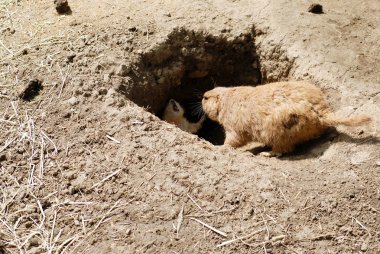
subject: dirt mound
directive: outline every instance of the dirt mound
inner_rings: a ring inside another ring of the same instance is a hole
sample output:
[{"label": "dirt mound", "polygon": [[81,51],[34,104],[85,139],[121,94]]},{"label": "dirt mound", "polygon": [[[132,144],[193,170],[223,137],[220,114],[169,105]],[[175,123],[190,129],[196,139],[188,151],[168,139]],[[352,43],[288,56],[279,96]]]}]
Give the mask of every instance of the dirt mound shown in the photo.
[{"label": "dirt mound", "polygon": [[[167,1],[114,1],[70,2],[71,15],[58,15],[52,2],[44,1],[4,1],[0,5],[0,253],[260,253],[377,253],[380,248],[379,139],[378,133],[380,109],[378,33],[378,5],[375,0],[358,5],[321,1],[325,14],[315,15],[307,12],[308,5],[286,1]],[[287,79],[309,79],[323,88],[332,106],[343,116],[365,114],[373,116],[374,122],[369,126],[351,129],[345,128],[302,146],[293,154],[280,159],[262,157],[210,143],[217,129],[199,136],[186,133],[156,117],[170,97],[191,103],[202,92],[216,86],[249,85],[263,85],[267,82]],[[33,85],[30,101],[18,97],[30,80],[43,80],[42,90]]]}]

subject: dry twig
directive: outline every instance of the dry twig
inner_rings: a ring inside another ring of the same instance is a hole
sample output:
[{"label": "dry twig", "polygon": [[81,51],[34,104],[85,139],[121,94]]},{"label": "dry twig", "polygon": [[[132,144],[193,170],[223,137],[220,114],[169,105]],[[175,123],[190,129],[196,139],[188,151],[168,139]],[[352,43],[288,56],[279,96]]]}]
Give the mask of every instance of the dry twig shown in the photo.
[{"label": "dry twig", "polygon": [[201,224],[214,232],[225,237],[227,237],[227,234],[224,232],[215,228],[210,225],[203,222],[195,218],[190,218],[190,219],[195,221]]}]

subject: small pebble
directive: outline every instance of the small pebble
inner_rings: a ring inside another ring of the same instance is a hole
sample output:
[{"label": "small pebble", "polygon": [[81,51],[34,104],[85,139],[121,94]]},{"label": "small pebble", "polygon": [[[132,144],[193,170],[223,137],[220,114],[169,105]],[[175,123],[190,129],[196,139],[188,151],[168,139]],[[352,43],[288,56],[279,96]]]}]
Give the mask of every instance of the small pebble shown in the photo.
[{"label": "small pebble", "polygon": [[103,77],[103,81],[105,82],[109,82],[110,80],[110,74],[105,74]]}]

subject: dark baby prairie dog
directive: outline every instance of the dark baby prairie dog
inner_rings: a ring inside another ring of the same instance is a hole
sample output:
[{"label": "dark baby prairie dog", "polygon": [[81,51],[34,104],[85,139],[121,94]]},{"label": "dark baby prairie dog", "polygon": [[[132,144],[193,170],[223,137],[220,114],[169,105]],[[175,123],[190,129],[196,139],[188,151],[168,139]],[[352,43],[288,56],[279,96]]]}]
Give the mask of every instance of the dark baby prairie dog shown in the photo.
[{"label": "dark baby prairie dog", "polygon": [[194,123],[189,122],[184,115],[185,114],[185,110],[178,102],[171,98],[165,108],[163,115],[163,120],[167,122],[175,125],[184,131],[191,133],[197,133],[202,126],[206,116],[202,116],[198,122]]},{"label": "dark baby prairie dog", "polygon": [[330,127],[339,125],[356,126],[368,123],[371,119],[366,116],[357,116],[346,118],[334,116],[331,111],[321,90],[314,85],[307,82],[299,81],[291,81],[287,82],[277,82],[255,87],[245,86],[225,88],[227,87],[217,87],[205,93],[202,100],[202,107],[207,116],[212,120],[219,122],[224,128],[226,133],[225,144],[236,148],[243,146],[252,141],[259,142],[272,148],[271,152],[263,155],[271,156],[291,152],[295,145],[309,140],[318,137]]}]

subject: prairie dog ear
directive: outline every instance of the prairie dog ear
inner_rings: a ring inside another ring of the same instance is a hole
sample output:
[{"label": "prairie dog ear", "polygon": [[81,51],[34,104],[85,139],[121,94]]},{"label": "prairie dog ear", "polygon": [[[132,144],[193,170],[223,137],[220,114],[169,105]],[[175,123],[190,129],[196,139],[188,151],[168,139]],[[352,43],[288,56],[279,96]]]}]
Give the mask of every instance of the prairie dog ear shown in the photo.
[{"label": "prairie dog ear", "polygon": [[180,110],[178,103],[173,99],[171,99],[170,98],[169,103],[171,106],[174,112],[179,112]]}]

